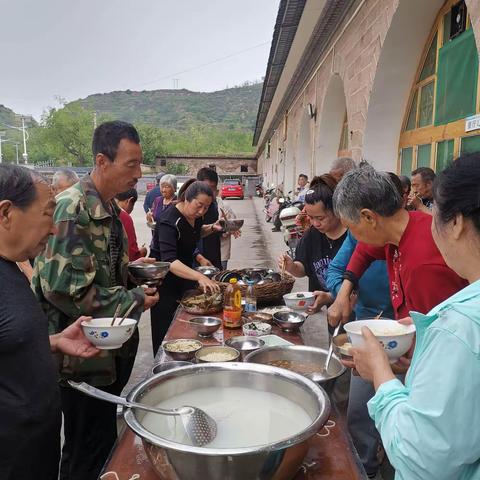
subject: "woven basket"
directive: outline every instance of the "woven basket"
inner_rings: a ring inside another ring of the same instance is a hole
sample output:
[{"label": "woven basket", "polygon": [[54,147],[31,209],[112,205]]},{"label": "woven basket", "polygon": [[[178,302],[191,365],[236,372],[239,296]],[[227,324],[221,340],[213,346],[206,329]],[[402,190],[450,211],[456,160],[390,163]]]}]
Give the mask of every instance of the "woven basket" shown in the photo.
[{"label": "woven basket", "polygon": [[[254,290],[257,301],[263,303],[278,301],[283,300],[283,295],[291,292],[295,281],[294,277],[287,273],[283,273],[282,280],[278,282],[268,283],[261,285],[254,285]],[[220,285],[223,293],[228,286],[230,283],[218,282],[217,277],[226,272],[221,272],[212,278]],[[247,285],[239,285],[243,296],[245,296],[247,288]],[[234,273],[239,273],[239,270],[230,270]]]}]

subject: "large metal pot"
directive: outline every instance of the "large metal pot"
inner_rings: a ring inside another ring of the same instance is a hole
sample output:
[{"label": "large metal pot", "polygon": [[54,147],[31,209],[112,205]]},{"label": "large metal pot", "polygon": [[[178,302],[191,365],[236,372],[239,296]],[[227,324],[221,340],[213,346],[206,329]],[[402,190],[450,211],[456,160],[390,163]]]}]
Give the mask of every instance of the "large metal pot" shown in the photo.
[{"label": "large metal pot", "polygon": [[257,364],[230,363],[220,364],[211,364],[187,366],[161,373],[144,381],[133,389],[128,396],[128,400],[154,405],[163,400],[190,390],[211,386],[244,387],[279,394],[300,405],[312,418],[311,425],[294,436],[273,444],[235,449],[216,449],[204,447],[197,447],[173,442],[147,431],[142,425],[143,412],[126,409],[124,416],[127,424],[142,440],[147,454],[155,470],[163,480],[196,480],[200,479],[217,480],[287,480],[293,478],[300,467],[308,449],[308,440],[317,433],[327,420],[330,412],[330,402],[324,390],[308,379],[283,369]]},{"label": "large metal pot", "polygon": [[318,365],[318,373],[309,374],[308,377],[317,383],[328,393],[332,393],[337,378],[344,373],[346,369],[336,356],[332,356],[329,366],[328,373],[324,371],[325,362],[328,354],[327,350],[311,346],[295,345],[282,345],[262,348],[247,355],[244,361],[262,364],[268,364],[273,361],[277,361],[282,360],[287,361],[311,363]]}]

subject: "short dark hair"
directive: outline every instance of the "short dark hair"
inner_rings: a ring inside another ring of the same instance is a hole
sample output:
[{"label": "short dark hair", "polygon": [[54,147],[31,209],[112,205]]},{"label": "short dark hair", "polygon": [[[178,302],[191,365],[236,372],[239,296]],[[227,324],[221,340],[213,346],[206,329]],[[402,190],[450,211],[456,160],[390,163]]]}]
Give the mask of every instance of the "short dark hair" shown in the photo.
[{"label": "short dark hair", "polygon": [[96,128],[93,135],[92,148],[94,159],[97,154],[103,154],[111,160],[114,161],[117,154],[119,143],[120,145],[121,140],[126,139],[138,144],[140,143],[139,134],[133,125],[129,123],[121,121],[111,121],[103,123]]},{"label": "short dark hair", "polygon": [[415,175],[419,174],[421,177],[423,182],[427,183],[428,182],[432,182],[435,180],[436,176],[435,172],[430,168],[428,167],[420,167],[413,171],[412,172],[412,177]]},{"label": "short dark hair", "polygon": [[9,164],[0,164],[0,201],[4,200],[8,200],[16,207],[25,210],[33,204],[37,197],[36,183],[43,183],[48,184],[48,182],[43,176],[36,172],[21,166]]},{"label": "short dark hair", "polygon": [[183,184],[179,192],[178,197],[180,202],[186,201],[190,202],[194,199],[201,194],[205,194],[210,197],[213,198],[214,195],[212,190],[204,181],[200,181],[195,179],[190,179]]},{"label": "short dark hair", "polygon": [[324,206],[327,210],[333,211],[333,196],[337,182],[335,180],[330,174],[325,174],[318,177],[314,177],[315,181],[314,185],[307,192],[305,198],[305,204],[313,205],[322,202]]},{"label": "short dark hair", "polygon": [[308,176],[305,174],[299,174],[298,178],[303,178],[308,181]]},{"label": "short dark hair", "polygon": [[404,191],[403,186],[401,181],[399,177],[395,173],[391,172],[387,172],[394,185],[397,189],[401,197],[402,195],[403,197]]},{"label": "short dark hair", "polygon": [[400,180],[404,192],[402,193],[410,193],[411,187],[411,181],[409,177],[405,175],[399,175],[398,177]]},{"label": "short dark hair", "polygon": [[210,181],[218,185],[219,179],[217,172],[211,168],[203,167],[197,173],[197,180],[200,181]]},{"label": "short dark hair", "polygon": [[458,213],[471,220],[476,229],[480,234],[480,152],[466,154],[461,156],[438,175],[434,183],[433,190],[433,196],[439,218],[443,224],[453,220]]},{"label": "short dark hair", "polygon": [[124,201],[129,199],[132,198],[134,202],[135,203],[138,199],[138,194],[137,189],[133,188],[121,193],[120,193],[115,196],[116,199],[120,201]]}]

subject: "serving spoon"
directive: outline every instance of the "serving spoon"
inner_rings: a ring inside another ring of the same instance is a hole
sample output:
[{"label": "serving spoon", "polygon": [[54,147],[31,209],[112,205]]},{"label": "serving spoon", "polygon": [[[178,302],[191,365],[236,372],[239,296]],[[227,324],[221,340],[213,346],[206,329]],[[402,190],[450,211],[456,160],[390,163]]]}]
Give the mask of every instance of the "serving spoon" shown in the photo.
[{"label": "serving spoon", "polygon": [[217,432],[217,425],[214,419],[209,416],[206,412],[198,408],[191,406],[183,406],[173,409],[164,409],[143,404],[129,401],[126,398],[114,395],[94,387],[84,382],[76,382],[68,380],[69,385],[73,388],[83,393],[92,397],[129,408],[133,408],[163,415],[174,416],[180,416],[184,428],[190,440],[194,446],[204,446],[211,442],[215,439]]}]

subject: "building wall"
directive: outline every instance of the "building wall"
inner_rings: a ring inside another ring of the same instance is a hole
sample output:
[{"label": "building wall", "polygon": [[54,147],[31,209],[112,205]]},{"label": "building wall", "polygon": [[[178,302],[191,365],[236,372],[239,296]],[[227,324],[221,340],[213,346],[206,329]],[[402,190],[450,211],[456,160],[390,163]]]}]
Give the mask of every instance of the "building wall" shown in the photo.
[{"label": "building wall", "polygon": [[[443,0],[362,0],[348,15],[312,77],[308,79],[304,89],[289,107],[281,124],[274,126],[275,131],[271,139],[270,157],[266,159],[265,148],[260,147],[258,154],[260,170],[266,183],[282,186],[285,192],[292,189],[299,173],[306,173],[309,177],[329,170],[329,166],[336,156],[346,108],[348,118],[349,148],[355,160],[366,159],[379,169],[397,171],[398,141],[412,83],[427,39]],[[480,0],[466,0],[478,46],[480,38]],[[316,107],[316,118],[309,118],[307,110],[308,102]],[[287,137],[285,142],[283,123],[287,121]],[[299,171],[299,164],[303,170],[307,165],[307,171]]]},{"label": "building wall", "polygon": [[[182,164],[188,166],[188,171],[185,175],[195,176],[198,170],[203,167],[214,165],[218,174],[238,174],[242,173],[247,174],[257,174],[257,159],[252,157],[229,157],[209,156],[202,157],[177,156],[173,157],[156,158],[156,165],[160,170],[172,164]],[[249,170],[246,172],[241,172],[241,166],[246,166]]]}]

